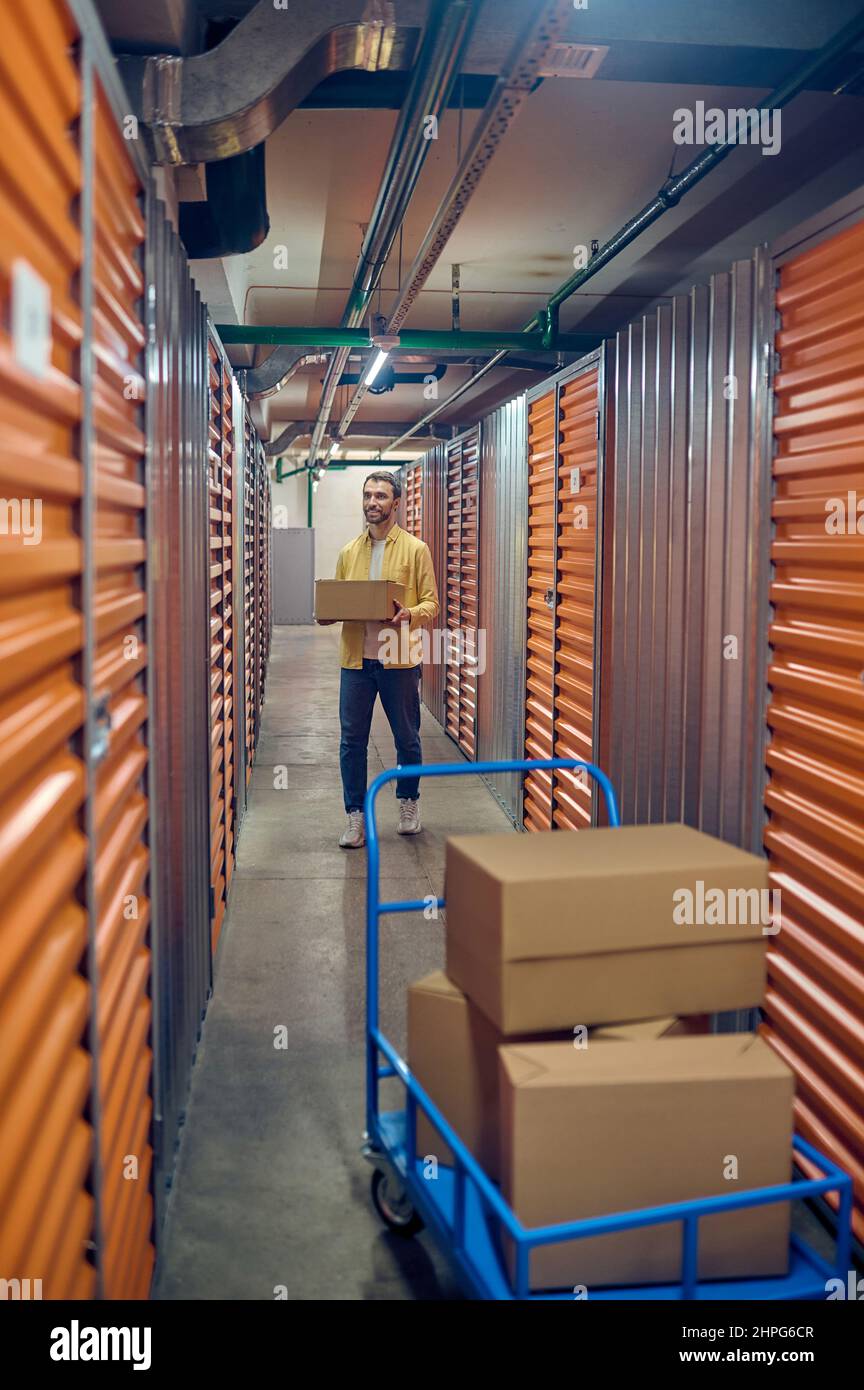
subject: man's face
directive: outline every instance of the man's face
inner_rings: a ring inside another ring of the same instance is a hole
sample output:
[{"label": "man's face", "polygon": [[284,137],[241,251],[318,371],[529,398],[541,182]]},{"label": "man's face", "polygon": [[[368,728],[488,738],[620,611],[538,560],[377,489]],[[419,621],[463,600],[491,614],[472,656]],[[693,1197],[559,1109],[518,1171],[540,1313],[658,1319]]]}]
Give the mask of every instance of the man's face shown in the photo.
[{"label": "man's face", "polygon": [[388,521],[396,505],[396,499],[393,493],[393,488],[389,483],[379,480],[370,480],[365,483],[363,494],[363,505],[364,515],[367,523],[377,524]]}]

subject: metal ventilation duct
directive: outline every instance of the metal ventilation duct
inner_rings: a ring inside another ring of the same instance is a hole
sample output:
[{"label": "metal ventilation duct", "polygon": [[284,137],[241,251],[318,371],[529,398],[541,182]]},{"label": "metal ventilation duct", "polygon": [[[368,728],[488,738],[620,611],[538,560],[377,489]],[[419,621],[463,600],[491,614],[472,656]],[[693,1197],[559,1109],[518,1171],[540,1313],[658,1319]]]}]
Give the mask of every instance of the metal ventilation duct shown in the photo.
[{"label": "metal ventilation duct", "polygon": [[[292,0],[277,9],[272,0],[261,0],[213,50],[192,57],[123,55],[118,60],[121,76],[136,114],[151,132],[155,163],[190,164],[220,160],[249,150],[265,139],[324,79],[345,71],[410,73],[430,8],[425,0]],[[467,52],[463,70],[477,76],[498,76],[524,18],[525,0],[498,0],[485,8]]]}]

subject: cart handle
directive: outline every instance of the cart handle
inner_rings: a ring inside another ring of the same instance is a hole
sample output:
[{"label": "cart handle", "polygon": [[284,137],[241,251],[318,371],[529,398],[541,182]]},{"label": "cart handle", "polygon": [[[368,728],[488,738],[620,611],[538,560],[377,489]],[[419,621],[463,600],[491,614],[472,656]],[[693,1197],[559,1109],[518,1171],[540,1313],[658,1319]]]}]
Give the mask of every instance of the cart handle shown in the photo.
[{"label": "cart handle", "polygon": [[[380,868],[380,854],[374,803],[382,787],[389,781],[434,776],[495,774],[503,772],[584,768],[599,785],[603,793],[610,827],[620,827],[620,818],[615,791],[608,776],[593,764],[581,760],[562,758],[541,760],[528,760],[522,759],[450,764],[409,765],[383,771],[375,778],[367,790],[364,803],[364,816],[367,844],[367,927],[371,928],[373,921],[376,927],[381,908],[378,891]],[[399,904],[400,909],[423,908],[424,902]],[[377,957],[377,938],[374,952]],[[442,907],[443,901],[438,899],[438,905]]]},{"label": "cart handle", "polygon": [[[621,826],[616,796],[610,780],[603,771],[592,764],[576,759],[554,758],[546,760],[514,760],[445,764],[409,765],[387,770],[377,776],[367,790],[364,803],[364,817],[367,841],[366,1004],[366,1064],[367,1132],[374,1133],[378,1111],[378,1051],[375,1039],[379,1023],[379,931],[379,918],[383,912],[423,910],[430,900],[408,901],[381,904],[379,899],[380,853],[375,814],[375,800],[382,787],[389,781],[432,776],[494,774],[502,772],[585,768],[603,790],[610,827]],[[444,899],[434,898],[437,907],[444,906]]]},{"label": "cart handle", "polygon": [[410,765],[386,770],[377,776],[367,790],[364,805],[364,815],[370,851],[374,842],[377,851],[377,833],[374,814],[374,802],[382,786],[389,781],[434,776],[494,774],[513,771],[528,771],[584,768],[600,786],[604,796],[610,827],[620,827],[620,819],[615,791],[607,775],[593,764],[580,760],[564,758],[539,760],[525,759],[444,764]]}]

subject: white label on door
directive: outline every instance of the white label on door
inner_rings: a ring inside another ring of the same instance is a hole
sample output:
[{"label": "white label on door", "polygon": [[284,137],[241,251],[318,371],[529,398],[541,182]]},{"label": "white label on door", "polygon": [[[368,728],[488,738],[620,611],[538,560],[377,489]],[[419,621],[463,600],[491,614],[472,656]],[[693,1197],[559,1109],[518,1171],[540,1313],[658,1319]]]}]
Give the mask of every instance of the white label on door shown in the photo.
[{"label": "white label on door", "polygon": [[14,357],[19,366],[39,377],[44,377],[50,368],[51,354],[51,298],[49,285],[25,260],[17,259],[12,266],[12,333]]},{"label": "white label on door", "polygon": [[581,475],[579,467],[574,467],[571,472],[570,479],[570,488],[571,494],[575,494],[579,493],[581,486]]}]

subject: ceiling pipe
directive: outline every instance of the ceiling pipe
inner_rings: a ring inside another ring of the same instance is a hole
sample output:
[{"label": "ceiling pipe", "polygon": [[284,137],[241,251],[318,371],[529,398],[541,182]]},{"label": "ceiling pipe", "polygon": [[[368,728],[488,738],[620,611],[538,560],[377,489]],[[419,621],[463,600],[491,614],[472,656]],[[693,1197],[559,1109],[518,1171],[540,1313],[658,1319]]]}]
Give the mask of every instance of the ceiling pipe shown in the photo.
[{"label": "ceiling pipe", "polygon": [[[403,280],[387,322],[387,333],[397,333],[440,257],[497,149],[535,85],[551,45],[559,39],[572,12],[572,0],[547,0],[534,6],[522,28],[473,131],[468,148],[436,211],[414,260]],[[366,386],[362,377],[334,433],[336,439],[344,436],[366,393]]]},{"label": "ceiling pipe", "polygon": [[[391,354],[391,360],[399,369],[410,364],[421,364],[426,362],[467,367],[481,365],[480,361],[475,362],[471,356],[463,353],[404,351],[396,348]],[[561,352],[550,352],[529,357],[511,355],[508,363],[510,367],[547,375],[560,365]]]},{"label": "ceiling pipe", "polygon": [[[277,460],[276,470],[274,476],[274,482],[279,483],[286,482],[289,478],[304,474],[312,474],[314,479],[314,475],[318,470],[310,467],[307,463],[286,472],[281,472],[279,466],[282,460]],[[337,463],[329,465],[334,471],[355,468],[363,468],[368,471],[375,468],[375,459],[356,460],[340,458]]]},{"label": "ceiling pipe", "polygon": [[120,74],[137,115],[150,131],[156,163],[177,165],[216,161],[245,152],[265,140],[322,81],[337,73],[353,70],[372,72],[410,70],[426,13],[426,0],[398,0],[398,23],[394,4],[371,5],[365,0],[286,0],[278,6],[271,0],[261,0],[218,45],[205,53],[187,57],[122,55],[118,60]]},{"label": "ceiling pipe", "polygon": [[382,451],[382,456],[396,449],[403,443],[416,435],[419,430],[428,425],[454,403],[464,395],[507,356],[507,350],[504,349],[493,356],[436,408],[426,414],[417,424],[397,438]]},{"label": "ceiling pipe", "polygon": [[180,201],[178,208],[178,231],[189,259],[221,258],[228,255],[245,254],[262,244],[270,230],[266,191],[265,147],[262,142],[252,150],[205,165],[206,200]]},{"label": "ceiling pipe", "polygon": [[[425,358],[419,363],[414,359],[415,370],[402,370],[412,364],[391,355],[389,363],[393,370],[391,387],[409,384],[428,384],[434,380],[441,381],[451,365],[474,368],[475,362],[455,353],[431,361]],[[507,366],[511,370],[528,371],[536,375],[549,374],[555,365],[545,361],[509,357]],[[346,371],[340,380],[339,387],[353,385],[367,380],[365,367],[358,371]],[[560,358],[563,354],[557,353],[556,357]]]},{"label": "ceiling pipe", "polygon": [[[549,333],[554,331],[560,306],[590,278],[616,257],[649,227],[673,207],[737,147],[739,133],[750,130],[752,122],[748,121],[736,126],[734,133],[718,144],[709,146],[677,175],[668,179],[651,201],[604,244],[585,267],[569,277],[550,298],[544,311],[526,324],[526,332],[540,325]],[[780,109],[786,105],[817,75],[864,34],[864,10],[809,60],[754,109],[758,113]]]},{"label": "ceiling pipe", "polygon": [[[313,353],[288,346],[279,347],[257,368],[236,368],[235,373],[248,400],[262,399],[274,395],[304,366],[324,364],[328,358],[326,353]],[[455,353],[395,349],[392,355],[394,361],[421,361],[433,356],[435,361],[453,365],[474,366],[474,353]],[[546,375],[557,366],[558,353],[539,354],[530,358],[511,356],[507,365],[514,369],[522,369]],[[278,356],[282,363],[274,373],[271,365]],[[586,348],[582,346],[572,352],[584,352]]]},{"label": "ceiling pipe", "polygon": [[[157,164],[195,164],[220,160],[244,152],[261,143],[328,78],[352,71],[409,75],[415,66],[420,38],[430,8],[426,0],[282,0],[259,0],[214,49],[190,56],[123,54],[117,60],[120,76],[134,113],[148,130]],[[495,78],[521,25],[526,0],[497,0],[485,6],[467,49],[464,71],[477,78]]]},{"label": "ceiling pipe", "polygon": [[[265,456],[272,457],[285,452],[297,439],[310,437],[315,424],[314,420],[288,422],[282,427],[279,436],[264,445]],[[347,436],[348,439],[395,439],[404,429],[404,422],[381,421],[363,421],[354,434]],[[454,430],[457,434],[463,430],[462,425],[448,425],[437,430],[432,427],[421,430],[416,437],[434,439],[449,437]]]},{"label": "ceiling pipe", "polygon": [[[274,376],[270,364],[275,353],[259,368],[236,369],[236,375],[242,391],[248,400],[258,400],[274,395],[299,371],[306,366],[324,364],[328,359],[328,355],[318,347],[311,350],[307,347],[287,346],[279,350],[281,354],[278,375]],[[221,325],[224,331],[229,331],[232,325]]]},{"label": "ceiling pipe", "polygon": [[[584,351],[600,341],[598,333],[559,334],[549,346],[544,346],[544,334],[538,330],[532,333],[521,331],[510,332],[497,330],[477,331],[426,330],[405,330],[399,337],[399,349],[436,353],[440,350],[467,354],[497,350],[501,348],[528,351]],[[318,349],[333,347],[343,349],[347,361],[352,349],[368,350],[372,344],[367,329],[352,327],[325,328],[320,326],[250,325],[218,324],[216,328],[223,345],[290,343],[302,346],[314,343]]]},{"label": "ceiling pipe", "polygon": [[[652,200],[638,213],[624,224],[595,254],[584,268],[568,278],[550,298],[545,308],[528,320],[523,330],[527,335],[542,327],[545,346],[550,346],[557,331],[560,306],[671,208],[736,148],[739,130],[749,129],[749,122],[742,127],[736,126],[735,137],[711,146],[694,159],[681,173],[667,180]],[[784,107],[816,76],[822,73],[839,56],[864,36],[864,10],[755,108],[756,112],[766,112]],[[430,424],[507,356],[506,350],[497,353],[466,382],[384,450],[383,454],[393,451],[414,435],[416,429]]]},{"label": "ceiling pipe", "polygon": [[275,482],[280,483],[286,481],[290,478],[309,471],[309,464],[304,464],[286,473],[280,471],[277,462],[277,472]]},{"label": "ceiling pipe", "polygon": [[[304,422],[288,422],[283,428],[280,434],[274,439],[264,443],[264,454],[268,457],[273,457],[286,451],[293,443],[295,439],[301,437],[308,432],[308,423]],[[307,427],[303,428],[304,423]]]},{"label": "ceiling pipe", "polygon": [[310,364],[326,363],[327,353],[318,354],[298,352],[297,348],[290,344],[279,346],[258,367],[247,369],[240,385],[249,400],[256,400],[272,396],[280,391],[302,366]]},{"label": "ceiling pipe", "polygon": [[[386,363],[375,385],[377,385],[385,375],[388,365],[392,370],[392,377],[385,378],[390,381],[388,391],[397,386],[408,384],[427,384],[432,381],[441,381],[448,371],[448,364],[441,362],[427,364],[422,371],[403,371],[397,369],[402,364]],[[341,386],[354,385],[365,379],[367,374],[365,368],[359,372],[345,372],[337,385]]]},{"label": "ceiling pipe", "polygon": [[[477,11],[475,0],[434,0],[406,97],[397,122],[376,201],[364,240],[350,293],[342,318],[342,327],[355,328],[363,321],[409,204],[431,143],[429,120],[440,118],[453,88]],[[345,367],[348,351],[341,347],[332,355],[325,377],[310,452],[310,461],[315,463],[329,418],[337,383]]]}]

